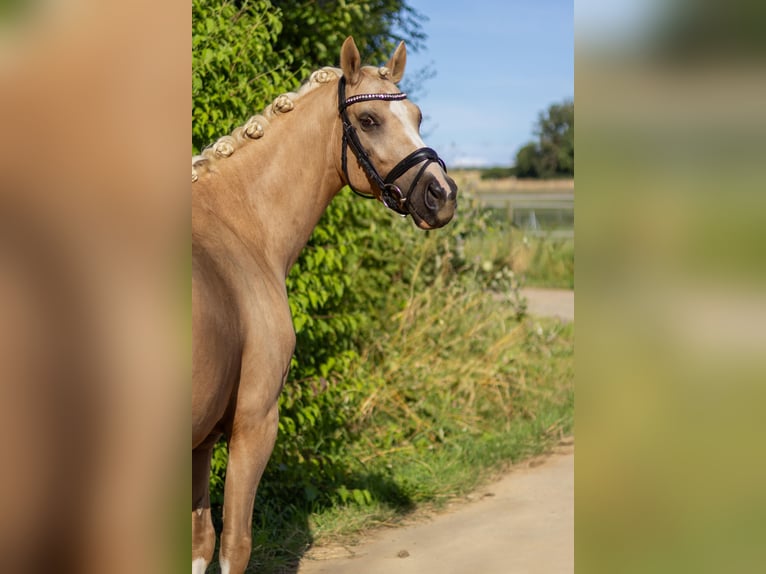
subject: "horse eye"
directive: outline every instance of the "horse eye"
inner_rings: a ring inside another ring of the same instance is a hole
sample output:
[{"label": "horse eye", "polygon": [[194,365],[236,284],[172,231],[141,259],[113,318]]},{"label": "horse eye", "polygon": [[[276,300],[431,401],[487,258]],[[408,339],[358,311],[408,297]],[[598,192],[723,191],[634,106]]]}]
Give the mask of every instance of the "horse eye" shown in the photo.
[{"label": "horse eye", "polygon": [[368,129],[372,128],[378,124],[374,117],[370,115],[364,115],[359,118],[362,129]]}]

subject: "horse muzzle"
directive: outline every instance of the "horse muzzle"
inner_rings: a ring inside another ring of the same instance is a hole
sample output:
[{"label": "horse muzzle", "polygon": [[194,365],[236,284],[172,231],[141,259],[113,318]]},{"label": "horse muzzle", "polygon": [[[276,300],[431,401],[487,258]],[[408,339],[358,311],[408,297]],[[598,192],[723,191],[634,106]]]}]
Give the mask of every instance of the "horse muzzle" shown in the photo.
[{"label": "horse muzzle", "polygon": [[445,174],[440,178],[428,172],[416,185],[408,197],[407,206],[409,212],[417,226],[423,229],[432,229],[442,227],[452,219],[456,210],[457,186],[453,179]]}]

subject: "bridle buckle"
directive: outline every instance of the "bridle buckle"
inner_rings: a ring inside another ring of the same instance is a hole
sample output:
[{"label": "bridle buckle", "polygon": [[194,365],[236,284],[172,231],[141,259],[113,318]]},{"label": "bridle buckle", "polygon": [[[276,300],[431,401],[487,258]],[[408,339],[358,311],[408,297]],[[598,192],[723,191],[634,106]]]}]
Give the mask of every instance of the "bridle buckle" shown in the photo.
[{"label": "bridle buckle", "polygon": [[405,206],[407,199],[400,188],[396,185],[392,183],[386,183],[381,190],[381,198],[384,205],[389,208],[399,213],[404,212],[406,215]]}]

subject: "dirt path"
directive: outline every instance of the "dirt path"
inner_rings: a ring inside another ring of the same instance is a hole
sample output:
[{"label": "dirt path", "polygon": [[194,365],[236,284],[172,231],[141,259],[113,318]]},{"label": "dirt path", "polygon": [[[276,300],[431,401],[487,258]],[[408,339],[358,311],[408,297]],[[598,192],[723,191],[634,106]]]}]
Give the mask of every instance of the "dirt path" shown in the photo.
[{"label": "dirt path", "polygon": [[301,563],[299,574],[563,574],[574,571],[574,448],[568,447],[568,452],[533,461],[538,465],[517,467],[499,481],[479,490],[474,496],[477,501],[457,505],[451,510],[424,523],[377,532],[361,545],[347,548],[327,548],[322,552],[308,554]]},{"label": "dirt path", "polygon": [[528,308],[528,312],[532,315],[536,315],[554,317],[558,317],[566,321],[574,321],[574,291],[567,290],[527,287],[522,290],[522,294],[527,298]]},{"label": "dirt path", "polygon": [[[502,479],[479,490],[469,497],[469,502],[455,504],[446,512],[408,526],[377,531],[356,547],[332,546],[312,549],[301,561],[298,574],[567,574],[574,571],[574,452],[573,439],[566,439],[548,456],[540,457],[513,467]],[[539,289],[524,289],[530,315],[556,316],[568,321],[574,320],[574,294],[570,291]]]}]

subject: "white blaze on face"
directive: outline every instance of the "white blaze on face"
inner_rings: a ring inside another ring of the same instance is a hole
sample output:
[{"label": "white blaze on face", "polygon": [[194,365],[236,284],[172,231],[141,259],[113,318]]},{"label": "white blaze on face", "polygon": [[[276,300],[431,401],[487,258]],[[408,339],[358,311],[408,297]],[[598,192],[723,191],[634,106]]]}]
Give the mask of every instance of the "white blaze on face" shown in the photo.
[{"label": "white blaze on face", "polygon": [[394,101],[390,103],[393,116],[397,117],[402,124],[406,137],[411,140],[415,148],[421,148],[426,147],[425,144],[419,134],[418,127],[413,121],[411,116],[408,112],[407,107],[403,101]]}]

